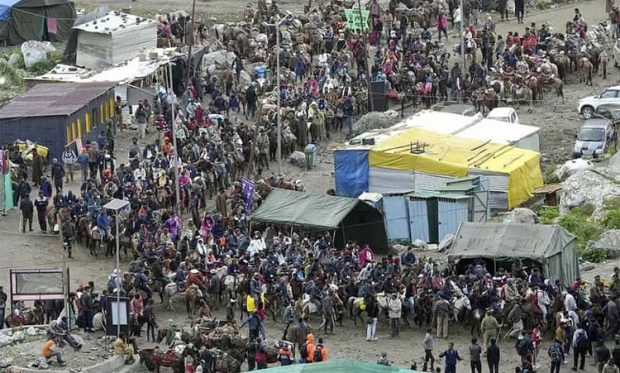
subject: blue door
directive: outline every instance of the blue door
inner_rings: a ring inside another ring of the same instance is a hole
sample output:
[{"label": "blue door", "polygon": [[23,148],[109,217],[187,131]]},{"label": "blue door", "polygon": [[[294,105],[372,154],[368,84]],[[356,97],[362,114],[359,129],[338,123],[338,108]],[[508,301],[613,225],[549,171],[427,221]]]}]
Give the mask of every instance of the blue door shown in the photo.
[{"label": "blue door", "polygon": [[460,199],[454,200],[439,198],[438,201],[438,240],[441,241],[449,233],[455,234],[461,222],[468,222],[469,214],[469,199]]},{"label": "blue door", "polygon": [[426,199],[411,197],[408,202],[410,233],[411,231],[410,241],[412,242],[417,239],[427,242],[430,240],[428,214],[428,204]]},{"label": "blue door", "polygon": [[409,240],[409,222],[408,211],[406,201],[406,197],[402,195],[383,196],[383,208],[385,219],[388,240]]}]

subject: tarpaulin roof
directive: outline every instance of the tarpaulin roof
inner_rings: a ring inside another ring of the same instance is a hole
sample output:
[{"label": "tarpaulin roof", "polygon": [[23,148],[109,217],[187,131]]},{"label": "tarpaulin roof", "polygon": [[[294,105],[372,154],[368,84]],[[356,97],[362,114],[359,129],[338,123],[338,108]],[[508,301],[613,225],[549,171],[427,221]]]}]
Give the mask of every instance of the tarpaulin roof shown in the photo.
[{"label": "tarpaulin roof", "polygon": [[297,364],[286,366],[271,368],[262,370],[267,373],[303,373],[307,372],[318,373],[396,373],[419,373],[421,372],[408,369],[395,367],[391,367],[374,363],[360,361],[358,360],[331,359],[324,362],[309,364]]},{"label": "tarpaulin roof", "polygon": [[[543,184],[542,175],[540,167],[540,153],[511,146],[482,141],[461,138],[455,135],[441,134],[430,131],[413,128],[383,142],[369,151],[369,166],[394,170],[411,171],[456,177],[466,177],[470,169],[509,175],[508,202],[509,208],[518,205],[531,197],[533,189]],[[412,145],[417,144],[422,153],[412,152]]]},{"label": "tarpaulin roof", "polygon": [[11,9],[14,5],[20,1],[21,0],[0,0],[0,21],[7,21],[10,19],[11,15]]},{"label": "tarpaulin roof", "polygon": [[252,220],[260,221],[264,222],[297,226],[307,226],[325,229],[333,229],[338,228],[342,220],[355,208],[358,203],[364,203],[357,199],[291,191],[277,188],[272,190],[267,198],[252,215]]},{"label": "tarpaulin roof", "polygon": [[543,264],[546,269],[545,274],[549,277],[555,279],[562,279],[565,283],[569,283],[579,276],[575,237],[562,227],[538,224],[471,223],[467,222],[462,224],[448,253],[448,259],[501,258],[525,258],[534,260]]}]

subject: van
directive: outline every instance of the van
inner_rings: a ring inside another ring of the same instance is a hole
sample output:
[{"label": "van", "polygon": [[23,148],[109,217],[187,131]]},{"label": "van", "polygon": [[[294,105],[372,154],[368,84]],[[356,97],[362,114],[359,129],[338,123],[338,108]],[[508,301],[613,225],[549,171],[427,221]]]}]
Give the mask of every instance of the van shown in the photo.
[{"label": "van", "polygon": [[593,118],[586,120],[576,136],[576,139],[573,151],[573,157],[578,158],[584,156],[591,156],[595,158],[608,151],[610,147],[616,140],[616,132],[612,121],[605,118]]}]

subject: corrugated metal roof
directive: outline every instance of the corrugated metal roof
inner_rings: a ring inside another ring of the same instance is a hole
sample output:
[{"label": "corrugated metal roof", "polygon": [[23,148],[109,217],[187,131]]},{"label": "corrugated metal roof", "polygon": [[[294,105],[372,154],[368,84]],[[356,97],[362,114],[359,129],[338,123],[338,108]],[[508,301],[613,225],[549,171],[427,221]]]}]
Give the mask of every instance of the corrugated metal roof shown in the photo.
[{"label": "corrugated metal roof", "polygon": [[58,116],[68,116],[79,110],[87,104],[113,88],[112,84],[108,83],[85,83],[81,84],[69,83],[45,83],[43,84],[38,84],[0,110],[0,119],[35,117]]},{"label": "corrugated metal roof", "polygon": [[123,30],[134,27],[143,25],[146,23],[154,23],[154,20],[129,14],[123,13],[116,11],[111,11],[104,16],[93,21],[88,22],[75,26],[74,29],[95,33],[106,34],[110,34],[116,31]]}]

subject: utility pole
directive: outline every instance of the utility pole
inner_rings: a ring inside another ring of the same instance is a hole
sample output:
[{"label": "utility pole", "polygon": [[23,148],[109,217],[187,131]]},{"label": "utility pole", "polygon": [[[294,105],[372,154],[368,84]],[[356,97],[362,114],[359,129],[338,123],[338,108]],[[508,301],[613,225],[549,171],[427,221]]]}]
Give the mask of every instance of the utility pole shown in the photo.
[{"label": "utility pole", "polygon": [[466,67],[465,52],[465,50],[464,52],[466,46],[464,40],[464,23],[465,17],[464,13],[463,0],[460,0],[460,16],[461,20],[460,25],[460,38],[459,36],[460,46],[461,58],[462,62],[461,67],[461,80],[462,82],[465,77]]},{"label": "utility pole", "polygon": [[[188,66],[186,76],[186,82],[189,86],[191,79],[191,73],[193,69],[192,60],[192,48],[194,41],[194,22],[195,12],[196,0],[193,0],[192,5],[192,10],[191,14],[190,25],[189,42],[186,40],[189,44],[187,61]],[[201,87],[194,87],[198,89]]]},{"label": "utility pole", "polygon": [[281,104],[280,71],[280,37],[279,35],[280,31],[280,27],[282,20],[276,24],[276,50],[277,80],[276,84],[277,92],[277,151],[278,175],[282,175],[282,170],[281,137]]},{"label": "utility pole", "polygon": [[361,31],[365,50],[365,64],[367,68],[367,109],[370,113],[370,111],[374,111],[374,107],[371,94],[371,71],[368,60],[368,51],[369,47],[366,33],[365,28],[365,24],[362,12],[361,1],[362,0],[358,0],[357,2],[360,20]]},{"label": "utility pole", "polygon": [[172,132],[172,136],[174,151],[174,164],[175,186],[175,190],[176,204],[175,204],[177,216],[181,217],[180,200],[179,166],[178,162],[180,161],[179,153],[179,149],[177,148],[176,129],[176,122],[175,95],[173,87],[172,72],[172,62],[169,61],[168,68],[169,66],[169,89],[168,94],[170,98],[171,106]]}]

